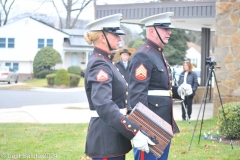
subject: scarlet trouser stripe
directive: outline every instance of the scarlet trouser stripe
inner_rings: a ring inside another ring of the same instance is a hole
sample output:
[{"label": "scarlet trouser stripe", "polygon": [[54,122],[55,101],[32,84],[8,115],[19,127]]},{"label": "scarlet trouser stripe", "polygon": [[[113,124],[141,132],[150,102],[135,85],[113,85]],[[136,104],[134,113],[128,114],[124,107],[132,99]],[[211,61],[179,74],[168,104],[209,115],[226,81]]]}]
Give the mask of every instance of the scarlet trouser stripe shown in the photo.
[{"label": "scarlet trouser stripe", "polygon": [[140,151],[140,160],[144,160],[144,151]]}]

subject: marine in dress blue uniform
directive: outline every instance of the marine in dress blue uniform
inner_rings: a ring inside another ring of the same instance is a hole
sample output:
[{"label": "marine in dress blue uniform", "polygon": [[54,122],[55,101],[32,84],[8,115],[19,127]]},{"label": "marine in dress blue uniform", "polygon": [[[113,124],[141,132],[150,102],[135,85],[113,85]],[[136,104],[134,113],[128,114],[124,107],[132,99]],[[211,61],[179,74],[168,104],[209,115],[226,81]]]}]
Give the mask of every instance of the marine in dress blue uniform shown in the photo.
[{"label": "marine in dress blue uniform", "polygon": [[[162,43],[162,46],[147,38],[146,42],[139,48],[133,56],[130,63],[129,88],[130,100],[130,104],[132,108],[139,102],[141,102],[171,125],[173,129],[174,133],[180,132],[173,118],[173,104],[172,97],[180,99],[177,91],[177,87],[170,85],[172,84],[171,73],[169,65],[163,53],[164,45],[165,44],[157,30],[157,27],[165,29],[174,28],[171,24],[170,20],[173,15],[173,12],[164,13],[148,17],[140,21],[147,27],[153,27],[153,31],[159,39],[159,43]],[[147,153],[134,148],[134,154],[135,160],[159,160],[151,153]],[[168,158],[168,154],[170,146],[170,142],[169,145],[165,148],[164,153],[159,159],[164,160]]]},{"label": "marine in dress blue uniform", "polygon": [[[106,43],[104,51],[103,47],[96,47],[94,43],[94,49],[89,59],[86,71],[85,82],[85,88],[91,112],[91,118],[89,124],[85,149],[85,154],[95,160],[125,160],[125,154],[129,152],[132,148],[131,140],[137,135],[140,127],[136,124],[128,119],[124,114],[126,114],[126,107],[128,104],[127,98],[128,94],[128,84],[120,73],[116,66],[114,66],[112,60],[115,56],[109,52],[114,49],[108,40],[107,35],[115,36],[117,37],[124,34],[120,28],[120,22],[121,14],[117,14],[98,19],[86,25],[90,32],[100,32],[102,42]],[[85,36],[90,34],[88,32]],[[107,51],[106,46],[108,46]],[[91,41],[92,37],[90,37]]]}]

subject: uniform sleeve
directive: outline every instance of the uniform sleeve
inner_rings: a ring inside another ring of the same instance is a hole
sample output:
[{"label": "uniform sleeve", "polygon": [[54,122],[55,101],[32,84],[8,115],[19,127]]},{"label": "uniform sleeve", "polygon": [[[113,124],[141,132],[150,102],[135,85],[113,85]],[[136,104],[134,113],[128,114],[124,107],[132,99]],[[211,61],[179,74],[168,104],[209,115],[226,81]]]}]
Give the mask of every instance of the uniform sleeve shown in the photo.
[{"label": "uniform sleeve", "polygon": [[151,76],[151,72],[153,67],[151,62],[147,55],[144,53],[136,53],[132,59],[131,59],[129,67],[129,88],[130,104],[132,108],[139,102],[143,103],[146,106],[148,106],[148,88]]},{"label": "uniform sleeve", "polygon": [[96,61],[90,68],[87,82],[91,87],[91,98],[94,106],[100,118],[111,127],[129,139],[132,139],[140,128],[138,125],[128,119],[122,114],[120,112],[119,108],[112,100],[112,78],[113,80],[112,74],[113,74],[111,69],[106,62],[102,61]]}]

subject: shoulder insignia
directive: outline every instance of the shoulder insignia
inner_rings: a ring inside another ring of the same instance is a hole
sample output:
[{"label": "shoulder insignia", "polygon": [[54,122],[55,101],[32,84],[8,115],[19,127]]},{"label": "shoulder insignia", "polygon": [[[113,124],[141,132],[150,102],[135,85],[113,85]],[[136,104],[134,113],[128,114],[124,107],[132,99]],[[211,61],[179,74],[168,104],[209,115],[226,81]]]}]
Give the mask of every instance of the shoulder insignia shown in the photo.
[{"label": "shoulder insignia", "polygon": [[139,80],[145,80],[147,77],[147,70],[143,64],[141,64],[137,69],[136,67],[135,73],[135,77]]},{"label": "shoulder insignia", "polygon": [[101,69],[98,73],[96,77],[97,79],[97,81],[102,82],[109,80],[108,79],[108,74],[104,71]]}]

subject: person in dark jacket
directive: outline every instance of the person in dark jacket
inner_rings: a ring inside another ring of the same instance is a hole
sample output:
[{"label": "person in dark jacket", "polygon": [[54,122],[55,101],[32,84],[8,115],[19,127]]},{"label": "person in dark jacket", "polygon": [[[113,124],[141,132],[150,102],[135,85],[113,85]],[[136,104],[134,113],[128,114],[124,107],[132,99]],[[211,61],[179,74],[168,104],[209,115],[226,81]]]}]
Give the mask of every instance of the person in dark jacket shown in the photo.
[{"label": "person in dark jacket", "polygon": [[119,70],[120,72],[124,77],[127,82],[129,82],[129,58],[131,55],[131,54],[127,49],[123,49],[120,53],[120,59],[117,63],[116,61],[116,66]]},{"label": "person in dark jacket", "polygon": [[85,89],[91,113],[91,118],[89,124],[85,149],[85,154],[95,160],[125,160],[125,154],[129,152],[132,148],[131,140],[138,149],[149,152],[148,144],[155,145],[152,141],[140,131],[140,126],[130,120],[126,116],[126,107],[128,104],[127,98],[128,92],[128,84],[119,72],[119,70],[113,64],[112,60],[114,57],[111,51],[118,49],[121,40],[120,35],[124,35],[124,33],[120,28],[120,21],[122,14],[113,15],[101,18],[87,24],[85,27],[91,31],[84,34],[86,42],[94,45],[94,49],[89,59],[85,76]]},{"label": "person in dark jacket", "polygon": [[[131,107],[135,107],[138,102],[142,103],[172,126],[173,132],[175,133],[179,132],[178,128],[174,120],[173,115],[173,104],[172,97],[180,99],[179,93],[183,93],[186,95],[193,93],[190,85],[182,86],[177,87],[170,85],[172,84],[171,73],[170,67],[163,53],[164,45],[167,44],[171,34],[171,28],[175,28],[171,24],[170,20],[173,15],[173,12],[168,12],[159,14],[148,17],[140,21],[145,24],[146,30],[146,35],[147,39],[143,45],[139,48],[133,56],[131,60],[129,68],[130,72],[129,77],[129,87],[130,103]],[[147,153],[134,148],[134,154],[135,160],[164,160],[168,159],[168,154],[170,146],[170,142],[166,148],[165,147],[164,154],[159,158],[155,157],[152,153]]]},{"label": "person in dark jacket", "polygon": [[[197,75],[193,70],[192,72],[192,65],[189,61],[185,61],[183,64],[183,69],[184,71],[180,74],[178,82],[179,86],[180,85],[188,84],[192,86],[193,94],[189,95],[184,97],[184,104],[187,110],[187,114],[189,119],[191,118],[192,110],[192,104],[194,96],[198,86],[198,82]],[[183,104],[182,105],[182,119],[185,120],[186,120],[186,113]]]}]

